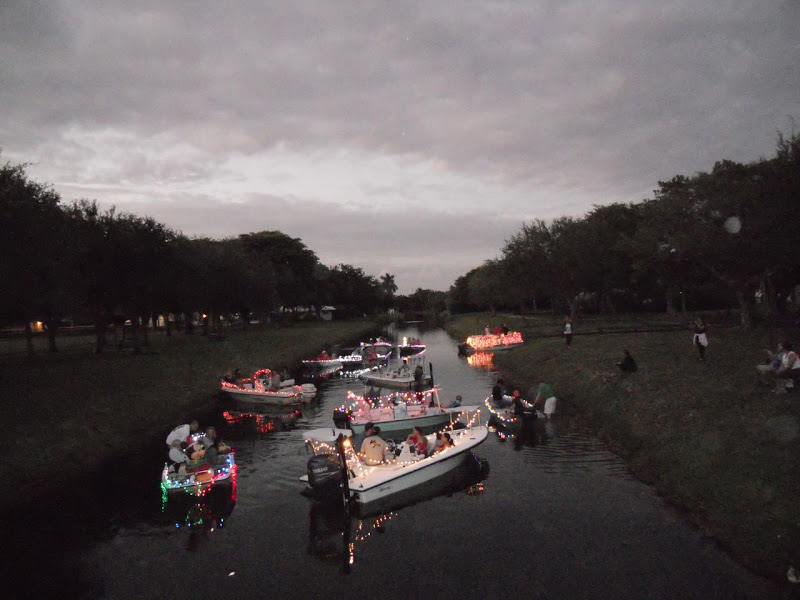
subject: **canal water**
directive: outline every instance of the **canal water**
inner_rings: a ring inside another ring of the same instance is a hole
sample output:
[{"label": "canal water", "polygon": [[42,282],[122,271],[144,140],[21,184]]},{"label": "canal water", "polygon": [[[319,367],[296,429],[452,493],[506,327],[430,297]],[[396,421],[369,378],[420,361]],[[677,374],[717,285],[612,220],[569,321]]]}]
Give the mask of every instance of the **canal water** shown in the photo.
[{"label": "canal water", "polygon": [[[229,422],[220,411],[203,419],[218,426],[237,453],[238,472],[235,485],[219,488],[199,501],[183,495],[163,502],[158,482],[163,459],[155,449],[151,461],[133,461],[101,476],[81,497],[79,506],[62,505],[63,514],[21,523],[32,546],[25,551],[21,597],[84,598],[353,598],[424,599],[460,598],[779,598],[786,590],[741,568],[645,485],[631,477],[621,459],[606,451],[595,437],[559,411],[551,422],[537,421],[533,439],[521,445],[494,432],[474,453],[490,465],[482,481],[465,472],[433,484],[404,500],[404,505],[366,516],[349,518],[300,494],[308,456],[303,443],[305,430],[332,425],[333,409],[344,401],[347,390],[364,391],[354,378],[333,377],[319,386],[318,399],[293,421],[279,413]],[[456,342],[441,330],[423,331],[410,327],[395,334],[421,337],[443,397],[463,396],[463,404],[482,404],[496,377],[490,361],[458,358]]]}]

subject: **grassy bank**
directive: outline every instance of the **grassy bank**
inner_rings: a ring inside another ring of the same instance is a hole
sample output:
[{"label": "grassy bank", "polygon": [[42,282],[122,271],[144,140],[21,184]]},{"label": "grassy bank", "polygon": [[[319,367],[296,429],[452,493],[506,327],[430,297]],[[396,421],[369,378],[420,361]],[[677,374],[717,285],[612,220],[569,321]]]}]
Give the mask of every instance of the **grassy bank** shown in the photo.
[{"label": "grassy bank", "polygon": [[[764,359],[763,348],[774,348],[782,338],[800,342],[798,331],[778,330],[741,331],[722,318],[710,322],[707,360],[700,363],[687,326],[658,318],[589,319],[574,324],[575,337],[569,349],[560,335],[561,321],[548,317],[525,319],[505,316],[470,315],[455,317],[447,327],[458,340],[501,321],[525,333],[526,345],[511,352],[495,354],[495,364],[523,393],[542,380],[553,384],[564,408],[589,422],[612,449],[625,458],[632,472],[678,506],[744,564],[765,575],[785,582],[788,565],[800,566],[800,390],[781,396],[756,385],[754,366]],[[627,347],[640,365],[637,372],[624,378],[616,366]]]},{"label": "grassy bank", "polygon": [[99,355],[91,354],[89,338],[72,344],[57,354],[42,353],[32,357],[17,353],[3,355],[0,367],[0,396],[4,399],[0,420],[4,432],[3,473],[15,475],[0,478],[0,502],[5,506],[23,501],[79,474],[89,472],[121,452],[129,452],[166,434],[172,427],[213,402],[222,373],[237,367],[244,373],[265,367],[292,366],[317,353],[321,348],[358,339],[376,329],[375,323],[363,321],[311,323],[279,328],[267,326],[228,334],[225,340],[213,341],[203,336],[178,334],[168,337],[162,333],[152,334],[146,354],[134,355],[129,351],[112,351]]}]

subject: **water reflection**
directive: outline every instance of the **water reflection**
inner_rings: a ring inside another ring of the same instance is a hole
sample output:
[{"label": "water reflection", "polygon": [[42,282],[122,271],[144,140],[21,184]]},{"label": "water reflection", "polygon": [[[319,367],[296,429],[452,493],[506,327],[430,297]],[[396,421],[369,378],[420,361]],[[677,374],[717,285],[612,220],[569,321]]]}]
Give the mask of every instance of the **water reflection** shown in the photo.
[{"label": "water reflection", "polygon": [[258,411],[234,410],[224,411],[222,415],[228,427],[234,434],[252,432],[263,434],[279,431],[287,431],[295,428],[298,419],[302,414],[301,409],[295,409],[288,412],[284,411],[268,413],[262,409]]},{"label": "water reflection", "polygon": [[461,493],[475,498],[484,492],[484,482],[489,476],[489,462],[472,454],[470,459],[456,469],[428,482],[423,486],[419,486],[393,494],[389,497],[366,505],[354,505],[349,509],[340,502],[313,500],[309,510],[309,537],[307,549],[309,554],[325,562],[338,563],[342,573],[349,574],[360,551],[366,551],[364,544],[374,534],[385,534],[388,521],[402,516],[402,509],[420,503]]},{"label": "water reflection", "polygon": [[163,494],[162,499],[161,515],[159,520],[161,524],[179,530],[183,530],[188,533],[185,545],[186,550],[195,552],[201,549],[209,540],[210,535],[218,529],[222,529],[231,515],[236,504],[237,485],[236,478],[232,478],[230,484],[218,484],[207,490],[201,496],[193,496],[186,494]]},{"label": "water reflection", "polygon": [[490,352],[477,352],[466,357],[466,362],[471,367],[491,371],[494,369],[494,353]]}]

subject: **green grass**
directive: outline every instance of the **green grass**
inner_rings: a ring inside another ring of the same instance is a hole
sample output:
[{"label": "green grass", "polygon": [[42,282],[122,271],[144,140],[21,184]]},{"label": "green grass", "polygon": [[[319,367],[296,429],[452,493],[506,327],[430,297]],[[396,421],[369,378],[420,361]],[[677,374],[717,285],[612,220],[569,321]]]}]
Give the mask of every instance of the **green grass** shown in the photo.
[{"label": "green grass", "polygon": [[[575,322],[573,345],[568,349],[560,333],[562,320],[548,316],[527,319],[504,316],[468,315],[454,318],[447,327],[458,340],[482,331],[485,324],[502,322],[525,333],[526,345],[511,352],[495,354],[495,364],[523,393],[542,380],[553,384],[563,409],[590,423],[605,442],[626,460],[632,472],[655,487],[664,496],[687,511],[691,518],[752,569],[781,580],[790,564],[800,565],[800,389],[782,397],[756,385],[754,366],[763,360],[763,348],[774,348],[780,339],[798,340],[797,331],[775,330],[742,331],[730,325],[731,319],[711,321],[706,362],[700,362],[685,319],[621,317],[611,320],[594,318]],[[623,377],[615,364],[621,360],[624,347],[629,349],[640,367],[636,373]]]},{"label": "green grass", "polygon": [[0,486],[0,500],[4,504],[14,503],[78,474],[90,471],[116,455],[168,432],[174,425],[213,403],[221,377],[226,371],[238,368],[245,374],[264,367],[276,368],[298,364],[301,359],[316,355],[323,348],[355,340],[375,330],[373,322],[341,322],[335,321],[280,327],[264,326],[247,331],[230,333],[224,341],[212,341],[201,335],[176,334],[169,338],[162,333],[152,334],[146,354],[135,355],[128,351],[111,351],[98,355],[92,354],[89,338],[68,345],[56,354],[38,353],[32,357],[17,353],[3,355],[0,367],[0,397],[4,400],[0,420],[4,434],[3,473],[15,473],[14,477],[3,477]]}]

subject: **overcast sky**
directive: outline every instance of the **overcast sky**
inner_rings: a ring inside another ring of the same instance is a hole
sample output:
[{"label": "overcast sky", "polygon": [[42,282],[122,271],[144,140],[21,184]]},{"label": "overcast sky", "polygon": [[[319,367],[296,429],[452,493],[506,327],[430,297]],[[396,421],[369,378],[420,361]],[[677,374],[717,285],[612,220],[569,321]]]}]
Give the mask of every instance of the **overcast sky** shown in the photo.
[{"label": "overcast sky", "polygon": [[747,162],[774,155],[777,132],[791,133],[800,115],[800,0],[468,1],[264,1],[138,0],[58,1],[0,0],[0,162],[29,163],[28,176],[54,186],[66,203],[81,197],[159,221],[189,236],[226,237],[274,229],[300,239],[327,265],[351,263],[371,275],[393,274],[403,295],[420,287],[447,291],[456,278],[488,259],[498,257],[505,241],[531,220],[585,215],[592,206],[650,198],[659,180],[706,171],[722,158]]}]

